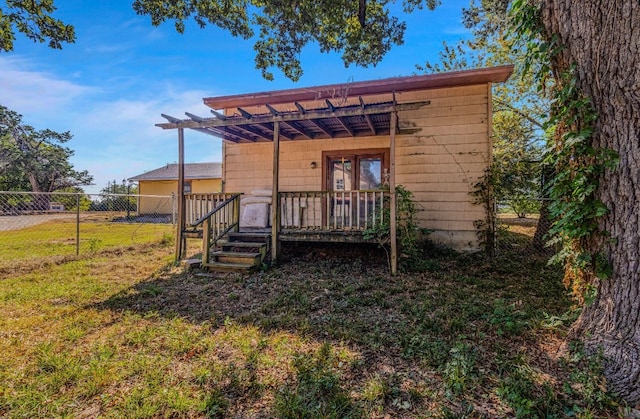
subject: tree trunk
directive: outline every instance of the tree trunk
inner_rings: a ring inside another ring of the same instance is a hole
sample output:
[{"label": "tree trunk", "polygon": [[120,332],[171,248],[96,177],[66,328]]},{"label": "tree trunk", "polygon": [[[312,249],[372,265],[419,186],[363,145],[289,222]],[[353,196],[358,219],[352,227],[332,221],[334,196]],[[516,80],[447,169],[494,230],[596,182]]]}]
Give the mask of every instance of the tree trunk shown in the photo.
[{"label": "tree trunk", "polygon": [[597,196],[611,211],[601,219],[600,228],[611,233],[611,239],[603,243],[604,252],[613,269],[613,276],[598,283],[598,293],[594,302],[586,307],[573,330],[574,335],[584,341],[586,349],[592,353],[602,350],[605,360],[604,366],[609,390],[633,404],[640,404],[640,214],[638,209],[640,202],[640,2],[633,0],[606,1],[598,0],[542,0],[542,19],[548,36],[557,35],[561,44],[566,47],[552,64],[553,68],[560,71],[575,62],[579,88],[592,102],[598,115],[592,140],[593,146],[612,149],[619,154],[620,164],[614,169],[601,176]]},{"label": "tree trunk", "polygon": [[542,201],[540,209],[540,214],[532,242],[533,249],[538,253],[546,255],[552,253],[552,247],[548,247],[546,237],[551,227],[552,223],[550,217],[548,206],[550,202],[546,199]]}]

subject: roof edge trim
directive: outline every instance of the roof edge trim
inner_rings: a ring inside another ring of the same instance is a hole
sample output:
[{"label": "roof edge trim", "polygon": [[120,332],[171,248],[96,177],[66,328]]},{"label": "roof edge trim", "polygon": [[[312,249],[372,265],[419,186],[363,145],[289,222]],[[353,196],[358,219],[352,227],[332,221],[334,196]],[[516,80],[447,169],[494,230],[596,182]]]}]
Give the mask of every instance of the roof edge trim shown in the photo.
[{"label": "roof edge trim", "polygon": [[347,97],[363,96],[399,92],[431,89],[489,83],[505,82],[513,72],[514,65],[501,66],[423,75],[388,78],[384,79],[309,87],[234,95],[204,98],[203,103],[213,109],[225,109],[246,106],[258,106],[268,104],[272,105],[277,104]]}]

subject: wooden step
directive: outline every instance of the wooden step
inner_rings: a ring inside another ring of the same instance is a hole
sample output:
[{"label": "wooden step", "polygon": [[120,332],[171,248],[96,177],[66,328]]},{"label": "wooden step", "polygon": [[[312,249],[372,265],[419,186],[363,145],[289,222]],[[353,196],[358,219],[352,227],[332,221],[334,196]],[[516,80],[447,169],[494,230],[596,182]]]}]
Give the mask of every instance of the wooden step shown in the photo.
[{"label": "wooden step", "polygon": [[251,264],[252,266],[256,266],[260,264],[262,257],[260,252],[239,252],[221,251],[211,252],[211,258],[216,262],[239,264]]},{"label": "wooden step", "polygon": [[226,248],[259,248],[266,247],[268,243],[262,242],[240,242],[218,241],[217,245],[222,248],[226,250]]},{"label": "wooden step", "polygon": [[237,263],[215,262],[211,262],[209,263],[203,263],[202,266],[207,268],[211,270],[219,271],[232,272],[246,272],[256,268],[256,265],[251,264]]},{"label": "wooden step", "polygon": [[253,232],[230,232],[227,234],[229,242],[255,242],[268,243],[271,239],[271,233]]}]

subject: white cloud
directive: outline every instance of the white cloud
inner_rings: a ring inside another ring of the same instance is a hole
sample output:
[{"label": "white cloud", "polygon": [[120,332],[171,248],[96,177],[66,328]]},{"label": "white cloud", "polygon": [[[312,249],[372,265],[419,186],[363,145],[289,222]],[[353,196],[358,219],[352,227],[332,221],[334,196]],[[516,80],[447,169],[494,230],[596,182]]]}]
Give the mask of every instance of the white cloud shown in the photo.
[{"label": "white cloud", "polygon": [[[183,119],[185,111],[206,116],[208,112],[201,99],[212,94],[198,90],[181,90],[169,82],[151,83],[143,78],[126,80],[122,86],[112,84],[108,86],[111,93],[108,97],[102,88],[81,85],[48,73],[31,70],[28,61],[0,57],[0,103],[22,114],[24,122],[38,129],[48,128],[58,131],[70,131],[75,136],[67,145],[76,152],[71,161],[77,170],[88,170],[94,177],[95,186],[86,188],[87,192],[98,192],[110,181],[128,178],[177,160],[177,134],[175,130],[163,130],[154,125],[164,121],[161,112]],[[221,161],[221,144],[219,139],[189,130],[185,136],[185,161]]]},{"label": "white cloud", "polygon": [[96,89],[66,80],[45,72],[30,70],[31,62],[17,57],[6,57],[0,57],[0,103],[22,114],[44,112],[61,107],[75,100],[79,97],[92,92]]}]

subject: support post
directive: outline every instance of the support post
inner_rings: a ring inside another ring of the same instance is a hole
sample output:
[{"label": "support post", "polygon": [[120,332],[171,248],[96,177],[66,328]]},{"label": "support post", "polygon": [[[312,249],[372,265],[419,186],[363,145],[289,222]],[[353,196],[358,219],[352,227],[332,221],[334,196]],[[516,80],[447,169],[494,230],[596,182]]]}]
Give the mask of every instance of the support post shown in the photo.
[{"label": "support post", "polygon": [[203,229],[203,238],[202,261],[202,266],[206,266],[210,260],[211,236],[211,218],[207,218],[204,222]]},{"label": "support post", "polygon": [[240,228],[240,204],[241,200],[239,195],[234,200],[234,205],[233,203],[234,209],[234,218],[235,226],[234,231],[239,232]]},{"label": "support post", "polygon": [[390,197],[390,236],[391,241],[390,246],[391,247],[390,255],[391,275],[397,275],[397,224],[396,213],[397,207],[396,199],[395,162],[395,157],[396,153],[395,146],[396,141],[395,137],[397,128],[397,111],[392,111],[390,117],[390,177],[389,181]]},{"label": "support post", "polygon": [[176,243],[176,250],[175,261],[177,262],[181,260],[183,256],[183,252],[185,247],[184,242],[184,227],[185,222],[184,205],[184,128],[178,128],[178,189],[177,187],[178,209]]},{"label": "support post", "polygon": [[273,152],[273,170],[272,193],[272,204],[271,223],[272,227],[271,248],[271,254],[272,260],[275,264],[279,256],[279,241],[278,237],[280,228],[280,216],[279,193],[279,122],[275,121],[274,125]]}]

